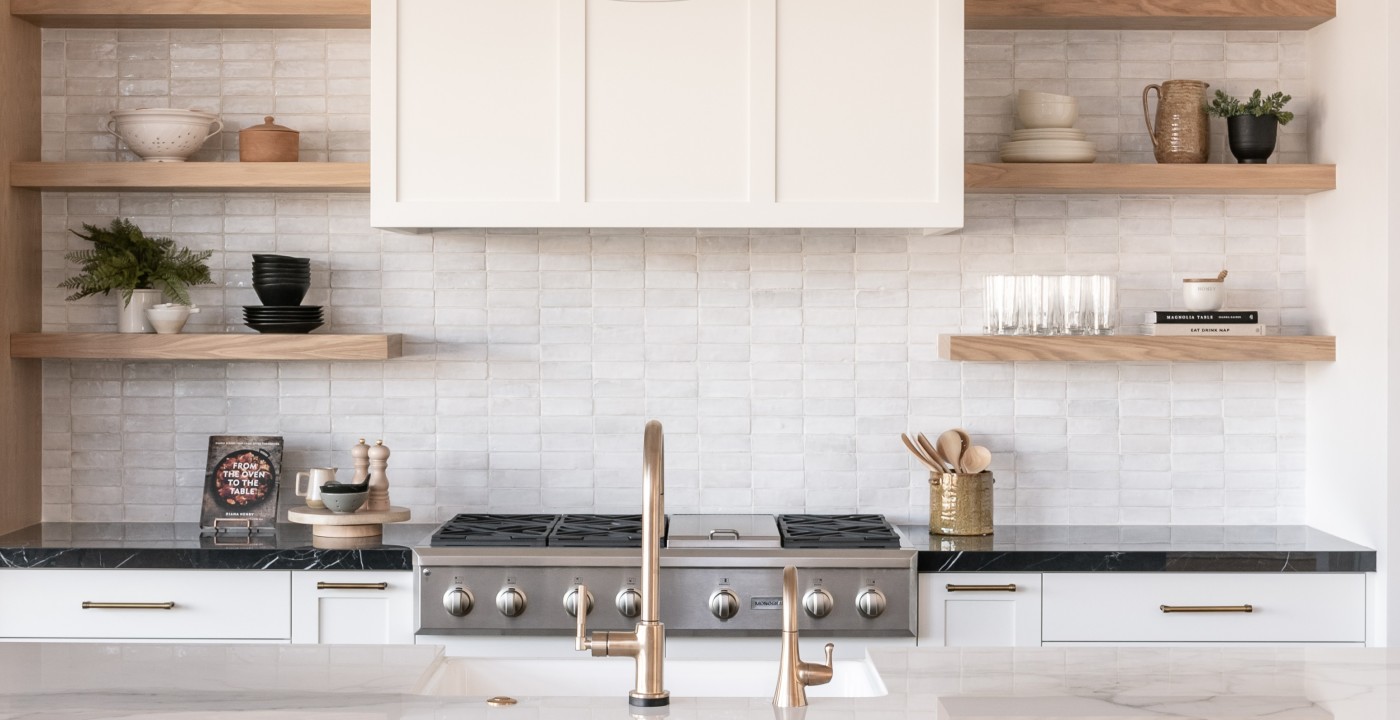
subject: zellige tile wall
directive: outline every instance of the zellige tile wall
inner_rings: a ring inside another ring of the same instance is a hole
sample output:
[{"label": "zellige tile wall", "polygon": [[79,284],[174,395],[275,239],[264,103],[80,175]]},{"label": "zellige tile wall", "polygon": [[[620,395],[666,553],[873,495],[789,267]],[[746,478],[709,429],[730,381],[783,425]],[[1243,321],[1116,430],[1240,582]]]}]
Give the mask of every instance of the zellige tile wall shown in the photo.
[{"label": "zellige tile wall", "polygon": [[[393,498],[427,522],[461,511],[635,511],[639,501],[641,427],[652,416],[666,422],[669,511],[876,511],[910,523],[927,519],[928,480],[897,441],[900,430],[965,426],[996,453],[998,521],[1028,523],[1290,523],[1302,520],[1303,367],[1299,364],[957,364],[937,360],[938,333],[979,330],[982,276],[999,272],[1104,272],[1119,277],[1124,322],[1175,302],[1179,278],[1230,268],[1231,305],[1260,308],[1267,323],[1303,333],[1303,200],[1287,197],[972,196],[963,233],[936,237],[920,231],[615,230],[459,231],[404,235],[370,229],[366,196],[301,194],[48,193],[44,199],[44,323],[47,331],[113,330],[112,301],[101,297],[67,304],[56,285],[72,271],[62,254],[81,245],[66,229],[122,216],[193,247],[213,250],[214,286],[198,290],[190,331],[238,330],[242,306],[258,302],[249,286],[250,253],[272,251],[312,257],[314,288],[307,303],[328,305],[329,331],[405,332],[408,356],[388,363],[144,363],[44,362],[44,513],[46,520],[197,520],[207,435],[266,432],[287,438],[286,469],[349,464],[348,449],[360,436],[390,444]],[[168,105],[217,111],[228,125],[196,159],[236,161],[237,130],[269,114],[301,132],[304,161],[363,161],[368,150],[368,43],[365,31],[182,31],[44,30],[44,158],[57,161],[132,159],[103,128],[110,109]],[[1256,86],[1294,91],[1300,118],[1281,135],[1284,161],[1304,161],[1303,33],[983,32],[968,33],[968,158],[988,161],[1011,128],[1009,96],[1019,87],[1069,92],[1081,97],[1082,121],[1107,162],[1150,160],[1139,102],[1142,85],[1174,77],[1207,79],[1239,95]],[[1217,127],[1215,161],[1223,161],[1223,128]]]}]

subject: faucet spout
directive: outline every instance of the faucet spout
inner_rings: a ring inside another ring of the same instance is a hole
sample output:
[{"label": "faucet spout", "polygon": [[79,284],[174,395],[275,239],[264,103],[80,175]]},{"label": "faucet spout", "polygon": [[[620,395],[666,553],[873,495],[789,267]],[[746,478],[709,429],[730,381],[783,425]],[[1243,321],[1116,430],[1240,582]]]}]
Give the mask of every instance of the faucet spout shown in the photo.
[{"label": "faucet spout", "polygon": [[808,706],[805,687],[829,683],[833,677],[833,660],[834,646],[831,642],[825,645],[825,665],[801,661],[798,626],[797,569],[788,565],[783,572],[783,616],[782,645],[778,681],[772,704],[778,708],[794,708]]},{"label": "faucet spout", "polygon": [[664,442],[662,425],[653,419],[647,423],[644,435],[643,462],[643,480],[644,490],[642,520],[641,611],[638,624],[632,632],[596,632],[590,636],[586,629],[587,608],[583,601],[587,596],[586,586],[578,586],[579,605],[576,614],[576,650],[591,651],[592,656],[618,656],[635,658],[636,680],[634,689],[629,694],[629,704],[638,707],[656,707],[669,705],[669,694],[664,685],[665,629],[659,618],[659,578],[661,538],[664,531]]}]

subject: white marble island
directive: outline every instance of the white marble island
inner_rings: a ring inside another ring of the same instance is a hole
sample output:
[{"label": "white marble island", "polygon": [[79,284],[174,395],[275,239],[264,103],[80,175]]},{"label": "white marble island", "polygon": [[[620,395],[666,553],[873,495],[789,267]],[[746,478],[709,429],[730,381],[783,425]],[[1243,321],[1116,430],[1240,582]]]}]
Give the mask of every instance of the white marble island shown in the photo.
[{"label": "white marble island", "polygon": [[[979,720],[1188,718],[1195,720],[1400,720],[1400,653],[1382,649],[1338,648],[1039,648],[968,650],[946,649],[882,650],[871,654],[890,693],[882,697],[855,699],[813,698],[806,720]],[[519,705],[491,709],[481,697],[448,698],[422,694],[442,658],[435,647],[387,646],[0,644],[0,719],[87,720],[91,719],[160,720],[335,718],[339,720],[480,718],[484,720],[560,720],[629,718],[623,687],[615,698],[519,698]],[[699,699],[675,697],[668,717],[687,720],[767,720],[775,716],[767,699]]]}]

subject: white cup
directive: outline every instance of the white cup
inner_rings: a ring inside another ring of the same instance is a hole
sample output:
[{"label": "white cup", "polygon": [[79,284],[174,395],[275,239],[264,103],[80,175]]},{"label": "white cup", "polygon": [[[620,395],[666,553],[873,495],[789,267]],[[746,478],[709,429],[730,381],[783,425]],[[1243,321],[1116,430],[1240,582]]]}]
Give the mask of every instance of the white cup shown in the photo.
[{"label": "white cup", "polygon": [[[307,507],[314,508],[325,508],[324,502],[321,498],[321,485],[335,481],[337,468],[312,468],[306,472],[298,472],[296,476],[295,492],[298,497],[305,497]],[[309,481],[307,487],[303,488],[303,478]]]},{"label": "white cup", "polygon": [[1224,281],[1213,278],[1203,278],[1199,279],[1183,279],[1183,301],[1187,310],[1194,311],[1213,311],[1221,309],[1224,303]]}]

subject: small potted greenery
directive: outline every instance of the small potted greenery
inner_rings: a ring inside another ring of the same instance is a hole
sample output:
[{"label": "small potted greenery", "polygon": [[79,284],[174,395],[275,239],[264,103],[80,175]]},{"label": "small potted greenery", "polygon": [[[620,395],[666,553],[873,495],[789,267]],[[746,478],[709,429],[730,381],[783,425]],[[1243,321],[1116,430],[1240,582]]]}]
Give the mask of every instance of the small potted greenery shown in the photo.
[{"label": "small potted greenery", "polygon": [[1256,89],[1246,102],[1217,89],[1214,98],[1206,109],[1212,117],[1226,118],[1231,152],[1241,164],[1265,164],[1276,148],[1278,127],[1289,123],[1294,117],[1294,113],[1282,109],[1293,98],[1279,91],[1264,98],[1260,89]]},{"label": "small potted greenery", "polygon": [[117,218],[106,228],[83,224],[86,234],[73,230],[75,235],[92,243],[92,248],[67,253],[67,260],[79,264],[81,272],[65,280],[59,287],[75,291],[66,300],[73,301],[97,294],[106,295],[115,290],[120,293],[118,330],[124,333],[153,332],[144,310],[160,302],[163,291],[179,304],[189,305],[188,287],[212,283],[209,267],[205,263],[212,255],[211,251],[194,252],[184,247],[177,247],[172,239],[146,236],[131,220]]}]

